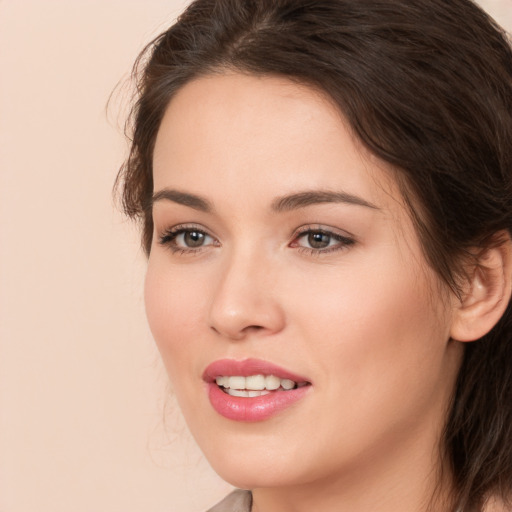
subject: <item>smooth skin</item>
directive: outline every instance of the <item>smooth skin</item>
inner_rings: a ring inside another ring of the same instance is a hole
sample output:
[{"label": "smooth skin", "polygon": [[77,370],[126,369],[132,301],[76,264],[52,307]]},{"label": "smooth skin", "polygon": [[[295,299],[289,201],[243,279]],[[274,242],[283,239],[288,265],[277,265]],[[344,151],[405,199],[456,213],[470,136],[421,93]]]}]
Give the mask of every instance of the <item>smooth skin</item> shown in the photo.
[{"label": "smooth skin", "polygon": [[[316,90],[278,77],[258,77],[232,73],[221,73],[196,79],[182,88],[170,102],[159,131],[154,152],[154,234],[148,266],[145,291],[148,320],[190,430],[215,470],[232,485],[253,490],[253,512],[423,511],[431,498],[440,470],[444,470],[439,505],[450,490],[450,471],[441,463],[439,441],[463,351],[463,344],[450,338],[468,341],[473,333],[466,320],[477,318],[489,301],[486,320],[477,325],[481,331],[491,329],[501,312],[490,313],[495,294],[511,293],[489,285],[467,286],[468,309],[448,289],[425,261],[421,246],[390,169],[362,148],[333,104]],[[313,385],[304,398],[267,420],[251,423],[233,421],[220,416],[211,406],[201,374],[210,363],[224,358],[266,360],[306,377]],[[509,255],[497,249],[489,255],[498,275]]]}]

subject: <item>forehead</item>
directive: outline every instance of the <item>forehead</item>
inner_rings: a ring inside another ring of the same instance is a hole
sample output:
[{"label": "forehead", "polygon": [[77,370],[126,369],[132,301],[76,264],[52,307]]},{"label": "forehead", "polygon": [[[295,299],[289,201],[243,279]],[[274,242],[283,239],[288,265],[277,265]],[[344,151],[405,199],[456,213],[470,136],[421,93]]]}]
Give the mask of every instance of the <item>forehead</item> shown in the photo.
[{"label": "forehead", "polygon": [[155,191],[165,187],[190,189],[201,195],[209,195],[222,190],[224,197],[231,195],[257,194],[261,197],[281,195],[303,189],[341,190],[362,195],[370,202],[383,201],[383,195],[400,199],[391,169],[367,151],[353,134],[340,112],[326,95],[311,87],[293,82],[283,77],[261,77],[239,74],[221,74],[202,77],[191,82],[178,91],[168,106],[158,133],[154,153],[154,175]]}]

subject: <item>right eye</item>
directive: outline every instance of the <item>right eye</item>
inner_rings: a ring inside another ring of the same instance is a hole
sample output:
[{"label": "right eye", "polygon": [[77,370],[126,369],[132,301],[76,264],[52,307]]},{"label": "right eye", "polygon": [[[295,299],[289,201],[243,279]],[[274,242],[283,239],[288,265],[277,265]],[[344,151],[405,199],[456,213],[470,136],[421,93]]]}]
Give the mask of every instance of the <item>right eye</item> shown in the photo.
[{"label": "right eye", "polygon": [[161,245],[168,247],[174,252],[186,253],[197,252],[208,246],[216,245],[216,240],[210,235],[201,229],[194,227],[177,226],[168,230],[161,236],[159,241]]}]

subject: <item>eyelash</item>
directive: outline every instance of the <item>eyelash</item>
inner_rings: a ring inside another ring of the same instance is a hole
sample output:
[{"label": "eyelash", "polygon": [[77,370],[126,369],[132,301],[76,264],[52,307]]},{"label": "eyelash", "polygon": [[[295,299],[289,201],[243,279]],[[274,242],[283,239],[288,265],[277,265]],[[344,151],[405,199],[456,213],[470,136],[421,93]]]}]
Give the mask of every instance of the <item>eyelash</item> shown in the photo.
[{"label": "eyelash", "polygon": [[[306,253],[310,255],[316,256],[339,251],[344,250],[355,244],[355,239],[324,228],[312,226],[306,226],[302,228],[295,234],[290,246],[295,247],[302,253]],[[297,245],[298,240],[310,234],[319,234],[327,236],[339,242],[333,246],[322,249],[317,249],[310,247],[305,247]]]},{"label": "eyelash", "polygon": [[[355,244],[355,239],[348,236],[345,236],[323,228],[312,226],[305,226],[294,234],[290,247],[296,248],[299,252],[317,256],[342,250]],[[183,255],[200,253],[210,245],[215,245],[219,243],[202,228],[191,225],[178,225],[165,231],[159,238],[159,244],[170,249],[173,254]],[[176,241],[177,237],[183,234],[193,232],[213,239],[215,243],[195,248],[186,248],[177,246]],[[327,236],[339,242],[333,246],[321,249],[306,247],[298,245],[298,240],[310,234],[318,234]]]},{"label": "eyelash", "polygon": [[179,235],[189,232],[197,233],[209,237],[213,239],[213,237],[204,230],[193,225],[178,225],[165,231],[159,238],[160,245],[167,247],[171,250],[173,254],[177,254],[182,255],[202,252],[207,246],[201,246],[197,248],[190,248],[178,247],[176,244],[176,240]]}]

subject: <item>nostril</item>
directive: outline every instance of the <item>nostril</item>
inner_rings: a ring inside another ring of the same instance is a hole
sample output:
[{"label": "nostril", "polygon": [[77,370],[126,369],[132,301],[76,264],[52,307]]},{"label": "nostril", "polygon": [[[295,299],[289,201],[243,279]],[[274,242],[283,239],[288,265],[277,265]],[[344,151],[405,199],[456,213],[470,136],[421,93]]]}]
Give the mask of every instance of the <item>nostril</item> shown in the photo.
[{"label": "nostril", "polygon": [[266,329],[262,326],[258,325],[252,325],[248,326],[241,330],[240,337],[243,337],[247,335],[256,334]]},{"label": "nostril", "polygon": [[229,338],[239,340],[252,333],[256,333],[261,331],[265,329],[265,326],[255,325],[250,325],[236,331],[230,332],[226,329],[227,330],[220,329],[213,325],[209,326],[217,335],[229,337]]}]

